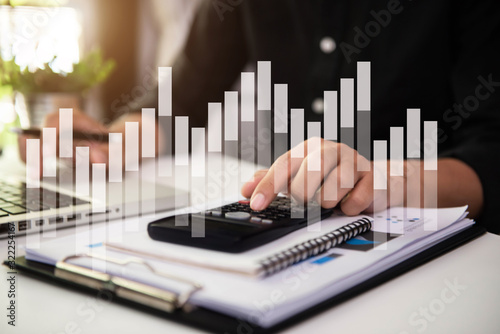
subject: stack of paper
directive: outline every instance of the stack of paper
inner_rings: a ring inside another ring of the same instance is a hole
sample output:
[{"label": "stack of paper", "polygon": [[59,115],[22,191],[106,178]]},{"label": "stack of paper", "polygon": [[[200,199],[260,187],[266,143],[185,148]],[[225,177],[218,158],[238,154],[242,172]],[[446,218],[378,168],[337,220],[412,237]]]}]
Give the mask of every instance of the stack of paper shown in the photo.
[{"label": "stack of paper", "polygon": [[[39,249],[26,249],[27,259],[54,265],[63,258],[84,250],[91,255],[116,259],[126,259],[132,255],[144,259],[158,271],[183,277],[199,282],[204,287],[190,298],[191,303],[266,327],[271,326],[363,282],[474,224],[472,220],[466,219],[466,206],[461,208],[439,209],[392,208],[388,211],[375,214],[372,230],[324,253],[264,279],[259,276],[259,261],[280,251],[343,226],[362,217],[333,216],[321,222],[321,229],[317,232],[311,232],[304,229],[296,231],[274,242],[241,254],[232,254],[180,246],[151,240],[146,231],[132,234],[124,234],[122,242],[110,242],[104,226],[92,232],[92,243],[78,244],[78,240],[91,240],[86,236],[74,236],[42,243]],[[81,258],[69,262],[157,287],[178,291],[185,289],[184,285],[151,273],[137,263],[125,267],[90,258]]]}]

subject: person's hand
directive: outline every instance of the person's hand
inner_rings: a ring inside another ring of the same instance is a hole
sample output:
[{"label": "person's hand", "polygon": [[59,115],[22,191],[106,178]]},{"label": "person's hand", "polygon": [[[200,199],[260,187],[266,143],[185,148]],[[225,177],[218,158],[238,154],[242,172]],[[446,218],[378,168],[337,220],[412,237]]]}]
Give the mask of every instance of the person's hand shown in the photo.
[{"label": "person's hand", "polygon": [[[354,150],[344,144],[329,141],[319,138],[313,138],[300,144],[277,159],[270,169],[258,171],[253,178],[242,187],[242,195],[251,199],[251,209],[258,211],[265,209],[281,191],[287,193],[299,202],[306,203],[314,199],[325,208],[339,207],[345,215],[356,215],[364,211],[372,211],[375,200],[381,199],[380,203],[385,203],[387,198],[387,191],[373,191],[374,173],[373,164]],[[308,168],[308,164],[314,164],[318,167],[318,162],[322,168]],[[295,158],[297,152],[304,152],[301,158]]]}]

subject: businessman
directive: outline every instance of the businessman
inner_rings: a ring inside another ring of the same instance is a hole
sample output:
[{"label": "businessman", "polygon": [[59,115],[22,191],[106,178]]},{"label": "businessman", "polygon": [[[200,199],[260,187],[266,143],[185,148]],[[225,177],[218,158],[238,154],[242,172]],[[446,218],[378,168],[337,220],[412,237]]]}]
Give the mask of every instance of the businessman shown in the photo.
[{"label": "businessman", "polygon": [[[500,233],[500,225],[496,220],[496,206],[500,199],[500,172],[500,62],[497,57],[500,46],[500,4],[494,0],[474,1],[346,0],[305,1],[281,0],[223,1],[204,1],[198,11],[185,46],[173,67],[173,109],[175,115],[189,115],[192,126],[205,126],[207,102],[222,101],[224,90],[229,90],[247,64],[254,64],[260,60],[272,61],[272,79],[274,83],[287,83],[289,88],[289,107],[305,109],[305,122],[323,120],[323,90],[338,90],[340,78],[356,77],[356,61],[370,61],[372,65],[372,139],[389,140],[389,127],[406,125],[406,108],[421,108],[422,120],[438,122],[439,155],[438,166],[438,207],[468,205],[471,215],[493,232]],[[351,148],[339,149],[343,144],[315,138],[312,144],[301,143],[306,151],[305,158],[280,157],[268,170],[260,171],[242,188],[242,195],[251,198],[252,209],[263,210],[282,188],[287,187],[294,198],[301,201],[315,199],[325,207],[337,207],[350,216],[372,209],[380,198],[385,203],[386,193],[373,195],[374,164]],[[131,113],[119,119],[106,128],[82,114],[76,115],[75,125],[82,130],[99,128],[103,131],[124,131],[124,121],[139,121],[139,115]],[[100,143],[91,148],[91,162],[106,162],[108,148]],[[315,157],[323,157],[326,165],[322,172],[308,172],[307,161]],[[398,203],[387,201],[387,205],[423,205],[426,199],[413,204],[405,193],[387,198],[402,198]],[[353,187],[340,187],[340,175],[348,175],[354,179]],[[408,184],[408,189],[423,188],[425,180],[419,177],[419,184]],[[57,126],[56,114],[47,119],[47,125]],[[359,172],[356,165],[364,165],[369,172]],[[328,200],[330,193],[337,193],[338,200]],[[410,168],[413,161],[405,161],[405,167]],[[156,107],[153,101],[143,107]],[[414,182],[409,179],[398,182]]]}]

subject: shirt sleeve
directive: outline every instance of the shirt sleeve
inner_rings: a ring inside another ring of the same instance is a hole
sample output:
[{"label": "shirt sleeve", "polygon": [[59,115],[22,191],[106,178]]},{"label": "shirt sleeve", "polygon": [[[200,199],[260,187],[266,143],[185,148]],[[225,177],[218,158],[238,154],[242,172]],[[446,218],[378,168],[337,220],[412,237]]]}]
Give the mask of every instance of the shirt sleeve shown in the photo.
[{"label": "shirt sleeve", "polygon": [[457,52],[454,56],[452,75],[452,85],[455,103],[452,109],[446,111],[443,118],[450,130],[442,140],[450,140],[452,143],[450,151],[442,152],[441,156],[453,157],[463,161],[475,170],[481,182],[484,195],[483,211],[477,222],[484,225],[491,232],[500,233],[500,225],[497,208],[500,201],[500,64],[498,58],[498,50],[500,50],[500,7],[498,1],[485,1],[479,2],[467,0],[456,2],[455,12],[451,13],[454,18],[454,29],[456,33],[453,37]]}]

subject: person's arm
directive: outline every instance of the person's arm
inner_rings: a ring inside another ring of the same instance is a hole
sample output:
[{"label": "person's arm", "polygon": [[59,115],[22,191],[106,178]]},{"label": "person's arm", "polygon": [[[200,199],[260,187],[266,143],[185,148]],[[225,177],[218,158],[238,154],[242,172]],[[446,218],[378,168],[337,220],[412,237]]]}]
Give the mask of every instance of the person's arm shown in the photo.
[{"label": "person's arm", "polygon": [[[377,163],[369,161],[352,149],[342,144],[324,140],[317,137],[304,142],[282,156],[267,170],[258,171],[253,178],[242,187],[242,195],[251,199],[251,207],[255,210],[264,210],[279,192],[288,192],[297,201],[306,203],[311,200],[315,200],[326,208],[338,207],[347,215],[357,215],[362,212],[371,212],[374,208],[383,209],[380,205],[374,203],[379,200],[382,205],[396,206],[435,207],[448,207],[468,205],[471,217],[477,217],[483,205],[482,188],[480,180],[472,168],[461,161],[450,158],[439,159],[437,184],[429,185],[437,188],[438,192],[437,203],[429,203],[429,199],[423,197],[425,182],[432,182],[423,177],[418,178],[406,177],[411,174],[406,172],[404,177],[389,177],[387,183],[387,191],[380,191],[374,192],[374,178],[376,177]],[[400,191],[398,186],[391,189],[391,185],[403,183],[412,189],[416,186],[409,183],[419,179],[417,188],[422,196],[418,204],[407,200],[406,192],[402,194],[390,194],[391,191]],[[405,170],[409,170],[423,174],[423,164],[419,162],[405,161]],[[314,160],[321,161],[321,171],[310,171],[307,164]],[[341,187],[341,177],[352,177],[354,183],[352,187]],[[292,158],[292,150],[305,150],[304,158]],[[362,170],[371,169],[363,172],[358,171],[359,164],[363,166]],[[390,171],[390,160],[387,164]]]},{"label": "person's arm", "polygon": [[[475,172],[481,184],[483,203],[480,215],[476,215],[478,222],[487,227],[490,232],[500,233],[500,225],[497,218],[498,214],[497,210],[500,199],[500,174],[498,168],[500,160],[500,63],[497,56],[500,45],[500,2],[493,0],[481,1],[462,0],[450,3],[453,9],[450,17],[453,25],[451,65],[451,75],[450,82],[453,92],[454,102],[450,109],[443,112],[441,125],[448,127],[446,133],[439,136],[440,144],[444,141],[452,144],[449,150],[440,153],[441,158],[449,157],[461,161]],[[450,182],[451,186],[466,190],[468,179],[453,178]],[[443,175],[442,178],[451,178],[453,175]],[[449,196],[458,196],[455,192]],[[474,209],[472,201],[470,207]]]},{"label": "person's arm", "polygon": [[[478,218],[483,208],[484,201],[482,184],[476,172],[468,165],[458,159],[448,158],[443,158],[438,160],[438,207],[450,207],[468,205],[468,210],[472,218]],[[424,204],[426,199],[423,198]]]}]

